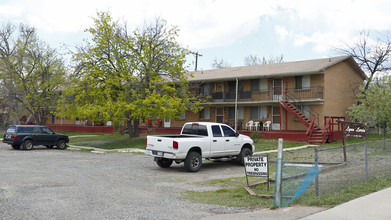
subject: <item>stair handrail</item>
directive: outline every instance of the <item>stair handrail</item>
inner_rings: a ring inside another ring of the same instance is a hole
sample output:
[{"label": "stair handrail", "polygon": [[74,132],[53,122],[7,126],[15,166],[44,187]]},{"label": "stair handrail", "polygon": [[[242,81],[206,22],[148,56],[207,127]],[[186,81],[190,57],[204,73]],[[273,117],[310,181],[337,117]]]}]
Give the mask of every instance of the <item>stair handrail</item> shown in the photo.
[{"label": "stair handrail", "polygon": [[310,108],[309,110],[305,109],[305,111],[302,106],[303,106],[303,101],[292,93],[290,92],[287,89],[284,91],[285,95],[285,101],[288,101],[292,103],[293,105],[293,102],[298,103],[299,103],[301,111],[305,114],[306,113],[304,111],[308,112],[308,113],[311,119],[316,118],[317,122],[317,125],[319,125],[319,113],[318,113]]},{"label": "stair handrail", "polygon": [[311,136],[312,134],[312,133],[314,126],[315,122],[315,118],[314,117],[311,121],[310,125],[307,130],[306,133],[307,136]]},{"label": "stair handrail", "polygon": [[331,124],[330,123],[332,119],[330,116],[328,116],[326,121],[324,129],[322,133],[323,142],[325,142],[327,137],[325,136],[329,136],[329,135],[331,131],[330,126],[331,128]]},{"label": "stair handrail", "polygon": [[327,135],[329,133],[331,129],[330,128],[331,123],[330,125],[331,117],[329,116],[326,122],[324,129],[322,133],[322,135],[325,135],[327,131]]}]

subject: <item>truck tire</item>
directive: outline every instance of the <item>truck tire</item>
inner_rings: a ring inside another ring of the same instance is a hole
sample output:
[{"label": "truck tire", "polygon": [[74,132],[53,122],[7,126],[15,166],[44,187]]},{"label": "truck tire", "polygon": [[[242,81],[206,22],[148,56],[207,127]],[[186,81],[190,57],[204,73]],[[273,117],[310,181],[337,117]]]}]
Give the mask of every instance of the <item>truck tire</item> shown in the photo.
[{"label": "truck tire", "polygon": [[25,140],[23,143],[23,149],[26,150],[32,150],[33,148],[33,142],[30,140]]},{"label": "truck tire", "polygon": [[59,140],[57,143],[57,148],[63,150],[67,148],[66,142],[63,140]]},{"label": "truck tire", "polygon": [[168,168],[172,165],[173,161],[173,160],[165,158],[162,158],[156,161],[156,162],[159,167],[164,168]]},{"label": "truck tire", "polygon": [[253,153],[250,149],[246,148],[242,148],[241,152],[240,153],[237,158],[237,162],[241,165],[244,165],[244,157],[251,156]]},{"label": "truck tire", "polygon": [[202,159],[201,154],[195,151],[190,151],[192,152],[189,152],[184,162],[184,165],[187,170],[187,171],[192,172],[196,172],[201,168],[202,164]]}]

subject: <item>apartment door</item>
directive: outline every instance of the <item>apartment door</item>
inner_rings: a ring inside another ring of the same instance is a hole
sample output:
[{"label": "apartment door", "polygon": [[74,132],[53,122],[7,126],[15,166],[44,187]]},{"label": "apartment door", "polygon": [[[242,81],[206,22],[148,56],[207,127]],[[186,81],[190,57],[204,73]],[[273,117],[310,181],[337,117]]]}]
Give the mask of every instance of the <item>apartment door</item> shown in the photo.
[{"label": "apartment door", "polygon": [[272,107],[272,130],[280,130],[280,119],[281,121],[280,114],[280,107]]},{"label": "apartment door", "polygon": [[218,123],[223,123],[224,117],[224,108],[222,107],[216,107],[216,117],[215,121]]},{"label": "apartment door", "polygon": [[282,95],[283,87],[282,78],[274,78],[273,81],[273,100],[280,101],[282,100]]}]

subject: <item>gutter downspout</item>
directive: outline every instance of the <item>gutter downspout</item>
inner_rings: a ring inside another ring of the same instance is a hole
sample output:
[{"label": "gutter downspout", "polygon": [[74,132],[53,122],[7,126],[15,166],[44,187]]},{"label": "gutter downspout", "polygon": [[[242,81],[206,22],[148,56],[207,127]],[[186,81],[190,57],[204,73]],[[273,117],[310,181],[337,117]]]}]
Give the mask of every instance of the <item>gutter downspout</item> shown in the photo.
[{"label": "gutter downspout", "polygon": [[235,102],[235,128],[233,129],[237,130],[237,125],[238,111],[237,107],[238,95],[238,78],[236,78],[236,87]]}]

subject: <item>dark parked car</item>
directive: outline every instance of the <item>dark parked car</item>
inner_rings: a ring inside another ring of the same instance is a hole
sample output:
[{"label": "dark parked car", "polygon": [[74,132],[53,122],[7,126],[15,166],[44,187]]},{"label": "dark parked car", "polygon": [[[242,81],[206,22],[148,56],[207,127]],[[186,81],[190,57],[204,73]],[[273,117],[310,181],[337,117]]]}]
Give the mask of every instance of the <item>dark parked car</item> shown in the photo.
[{"label": "dark parked car", "polygon": [[50,149],[55,147],[56,145],[58,149],[66,149],[69,139],[67,135],[57,134],[47,127],[39,125],[10,125],[4,134],[3,142],[11,145],[15,149],[20,149],[29,150],[33,149],[33,146],[43,145]]}]

